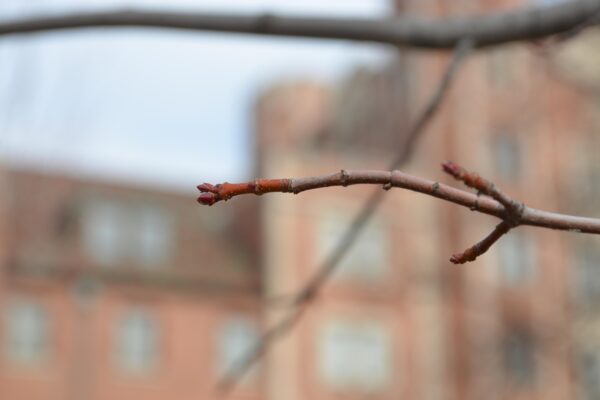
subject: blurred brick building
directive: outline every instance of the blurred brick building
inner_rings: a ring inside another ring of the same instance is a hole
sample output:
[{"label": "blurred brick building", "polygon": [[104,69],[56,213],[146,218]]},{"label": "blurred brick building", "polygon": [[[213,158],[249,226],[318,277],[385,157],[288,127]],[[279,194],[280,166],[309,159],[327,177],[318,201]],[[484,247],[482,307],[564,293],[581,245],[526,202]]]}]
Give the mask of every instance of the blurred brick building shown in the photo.
[{"label": "blurred brick building", "polygon": [[[314,273],[374,187],[329,188],[296,196],[278,195],[238,199],[206,209],[194,205],[193,196],[103,183],[10,168],[2,171],[0,186],[0,303],[3,309],[0,336],[0,394],[2,398],[52,399],[220,398],[214,387],[220,375],[252,345],[261,327],[271,325],[287,312],[286,307],[263,307],[263,299],[294,293]],[[450,255],[474,243],[490,231],[497,221],[414,193],[392,190],[326,287],[295,328],[272,347],[258,368],[229,397],[249,399],[531,399],[598,398],[600,394],[600,322],[598,318],[600,245],[595,238],[522,227],[506,236],[475,263],[457,267],[447,261]],[[512,45],[477,53],[463,67],[449,96],[404,169],[410,173],[460,186],[443,175],[438,164],[450,158],[494,180],[508,193],[534,207],[590,215],[599,213],[591,198],[598,198],[598,111],[597,62],[589,57],[599,35],[591,31],[568,46]],[[407,128],[437,84],[449,54],[401,54],[383,70],[358,69],[336,89],[314,82],[287,82],[268,89],[258,98],[255,113],[256,176],[268,177],[306,176],[344,169],[386,168],[405,143]],[[423,14],[456,14],[516,6],[517,1],[469,2],[405,1],[398,9]]]},{"label": "blurred brick building", "polygon": [[[227,367],[247,350],[256,338],[260,325],[260,277],[255,250],[231,231],[232,213],[223,209],[205,212],[197,207],[192,196],[113,185],[10,168],[2,173],[2,268],[0,298],[2,309],[0,364],[0,392],[2,398],[27,399],[163,399],[169,397],[181,399],[218,398],[215,388],[217,380]],[[232,396],[246,399],[259,398],[260,380],[256,372]]]},{"label": "blurred brick building", "polygon": [[[449,256],[483,238],[498,221],[412,193],[392,190],[330,283],[296,329],[267,355],[266,389],[270,398],[373,398],[466,399],[493,398],[537,399],[596,398],[600,395],[600,354],[597,317],[599,244],[596,238],[524,227],[510,233],[475,263],[457,267],[447,262]],[[534,207],[588,215],[599,213],[592,200],[597,191],[597,143],[600,66],[591,54],[600,34],[593,30],[566,44],[543,43],[510,45],[478,53],[466,63],[440,113],[420,141],[409,163],[403,168],[406,172],[460,186],[442,174],[438,165],[449,158],[492,179],[508,193]],[[383,71],[358,70],[339,87],[333,89],[314,82],[288,82],[266,91],[257,106],[258,177],[310,176],[345,169],[386,168],[403,147],[407,128],[438,83],[449,54],[413,54],[401,56]],[[355,187],[325,189],[297,196],[266,196],[261,207],[266,295],[296,292],[306,282],[372,191],[381,189]],[[425,14],[473,13],[518,6],[521,2],[452,3],[421,1],[402,3],[404,11]],[[269,322],[281,316],[279,310],[265,310]]]}]

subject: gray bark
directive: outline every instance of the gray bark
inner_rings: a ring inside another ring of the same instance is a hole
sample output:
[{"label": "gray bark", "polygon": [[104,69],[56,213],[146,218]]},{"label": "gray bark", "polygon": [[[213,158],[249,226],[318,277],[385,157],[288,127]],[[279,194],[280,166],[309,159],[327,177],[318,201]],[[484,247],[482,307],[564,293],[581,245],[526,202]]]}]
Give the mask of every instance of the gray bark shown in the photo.
[{"label": "gray bark", "polygon": [[477,47],[492,46],[510,42],[537,39],[574,30],[584,25],[597,24],[600,20],[600,0],[572,0],[554,6],[525,8],[508,12],[474,16],[433,19],[413,16],[383,19],[366,18],[360,19],[289,17],[265,14],[252,16],[230,14],[141,11],[117,11],[78,13],[58,16],[38,16],[0,22],[0,36],[35,33],[59,30],[82,28],[136,27],[161,28],[296,37],[323,39],[339,39],[382,43],[400,46],[433,49],[449,49],[454,47],[461,38],[470,37]]}]

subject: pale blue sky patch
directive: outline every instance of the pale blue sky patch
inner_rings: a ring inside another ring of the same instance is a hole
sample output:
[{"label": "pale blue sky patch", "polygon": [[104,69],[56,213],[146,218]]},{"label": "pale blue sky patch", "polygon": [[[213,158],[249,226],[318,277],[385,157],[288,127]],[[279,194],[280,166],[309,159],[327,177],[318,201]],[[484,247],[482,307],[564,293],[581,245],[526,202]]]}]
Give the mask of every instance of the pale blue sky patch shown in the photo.
[{"label": "pale blue sky patch", "polygon": [[[287,79],[310,78],[333,83],[360,64],[380,64],[390,56],[384,47],[349,42],[272,38],[208,33],[142,29],[93,30],[61,32],[38,36],[1,38],[0,44],[0,155],[17,163],[32,163],[47,168],[75,171],[96,176],[137,181],[183,189],[192,188],[200,181],[246,179],[251,169],[252,106],[257,94],[270,84]],[[31,13],[59,13],[71,10],[124,7],[144,7],[217,11],[296,13],[329,16],[374,16],[390,12],[387,0],[305,0],[301,2],[289,0],[150,1],[86,0],[6,0],[0,4],[0,19]]]}]

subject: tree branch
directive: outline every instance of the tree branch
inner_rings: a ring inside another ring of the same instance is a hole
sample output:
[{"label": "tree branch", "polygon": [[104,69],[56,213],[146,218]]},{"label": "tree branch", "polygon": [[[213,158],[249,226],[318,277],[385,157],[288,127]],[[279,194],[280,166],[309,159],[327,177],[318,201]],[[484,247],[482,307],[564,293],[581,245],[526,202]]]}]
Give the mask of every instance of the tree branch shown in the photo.
[{"label": "tree branch", "polygon": [[[275,180],[261,179],[241,184],[225,184],[213,186],[208,184],[198,185],[199,189],[202,193],[198,199],[199,203],[210,205],[222,200],[227,200],[233,197],[244,194],[255,194],[260,195],[267,192],[264,188],[269,187],[268,192],[295,193],[327,187],[338,186],[347,186],[359,184],[370,184],[381,185],[386,189],[394,187],[421,193],[465,207],[478,212],[494,216],[504,220],[511,213],[498,201],[488,197],[484,197],[437,182],[417,177],[398,171],[359,170],[353,171],[342,170],[341,172],[320,176]],[[523,205],[519,225],[527,225],[551,229],[573,231],[584,233],[600,234],[600,219],[575,216],[545,211],[529,207]]]},{"label": "tree branch", "polygon": [[38,16],[0,22],[0,35],[8,35],[93,27],[144,27],[223,32],[325,39],[338,39],[384,43],[402,46],[435,49],[451,49],[464,37],[471,37],[478,47],[491,46],[510,42],[537,39],[569,31],[577,27],[599,22],[598,17],[590,22],[590,16],[600,10],[600,0],[574,0],[551,6],[537,7],[487,15],[433,19],[411,16],[394,19],[363,18],[359,19],[288,17],[266,14],[253,16],[245,15],[209,13],[142,11],[128,11],[86,12],[57,16]]}]

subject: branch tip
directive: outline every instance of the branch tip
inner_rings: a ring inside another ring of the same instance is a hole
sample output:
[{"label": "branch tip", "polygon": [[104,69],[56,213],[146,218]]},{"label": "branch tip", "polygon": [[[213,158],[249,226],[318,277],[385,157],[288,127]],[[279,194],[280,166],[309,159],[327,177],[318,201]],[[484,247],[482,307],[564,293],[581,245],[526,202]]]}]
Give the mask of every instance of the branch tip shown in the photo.
[{"label": "branch tip", "polygon": [[217,189],[214,185],[208,183],[205,183],[198,185],[197,188],[200,192],[209,192],[214,193],[218,190]]},{"label": "branch tip", "polygon": [[464,172],[464,169],[457,164],[451,161],[448,161],[441,164],[443,171],[454,177],[456,179],[460,179],[461,174]]},{"label": "branch tip", "polygon": [[442,164],[442,167],[445,172],[452,176],[457,180],[464,182],[467,186],[477,190],[478,191],[490,196],[495,197],[494,190],[494,184],[474,172],[470,172],[461,166],[451,161],[449,161]]},{"label": "branch tip", "polygon": [[211,206],[219,200],[217,198],[214,193],[203,193],[197,197],[197,202],[203,205],[206,205]]},{"label": "branch tip", "polygon": [[477,254],[476,250],[475,252],[473,247],[466,249],[463,253],[456,253],[451,256],[450,261],[454,264],[464,264],[475,260],[479,254]]},{"label": "branch tip", "polygon": [[217,202],[224,199],[220,192],[221,185],[213,185],[208,183],[204,183],[197,186],[197,188],[201,193],[197,198],[197,202],[203,205],[211,206]]}]

